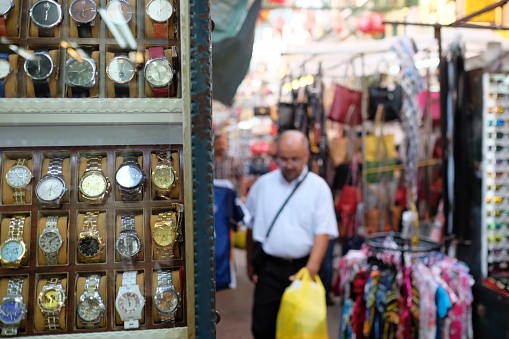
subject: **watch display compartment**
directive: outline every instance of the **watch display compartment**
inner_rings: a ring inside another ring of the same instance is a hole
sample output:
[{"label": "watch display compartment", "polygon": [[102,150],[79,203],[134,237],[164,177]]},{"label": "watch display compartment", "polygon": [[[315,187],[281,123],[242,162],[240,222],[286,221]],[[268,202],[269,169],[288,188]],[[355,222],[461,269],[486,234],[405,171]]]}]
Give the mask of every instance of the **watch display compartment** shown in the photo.
[{"label": "watch display compartment", "polygon": [[[67,306],[69,302],[69,292],[67,286],[68,278],[66,273],[62,273],[57,275],[53,274],[37,274],[36,279],[36,294],[34,299],[35,303],[34,306],[35,312],[34,321],[35,331],[40,332],[47,332],[56,333],[66,330],[66,314]],[[38,297],[46,283],[53,278],[59,278],[63,289],[65,293],[65,301],[61,310],[59,314],[60,315],[59,320],[60,329],[54,330],[46,330],[45,325],[45,320],[41,310],[38,304]]]},{"label": "watch display compartment", "polygon": [[[33,167],[33,162],[34,154],[29,152],[17,152],[13,153],[9,152],[4,152],[2,155],[2,198],[2,205],[14,205],[14,200],[13,193],[11,187],[7,184],[6,179],[6,175],[9,170],[15,165],[18,159],[28,159],[24,166],[29,168],[33,176],[34,172]],[[32,191],[34,179],[31,179],[27,186],[25,188],[25,205],[30,205],[32,202]]]},{"label": "watch display compartment", "polygon": [[0,44],[0,52],[9,54],[8,59],[9,63],[11,67],[11,71],[4,80],[5,90],[5,98],[12,98],[17,96],[17,76],[16,71],[19,57],[18,54],[13,53],[9,50],[4,50]]},{"label": "watch display compartment", "polygon": [[[171,271],[172,281],[176,291],[179,293],[180,298],[180,302],[178,306],[177,310],[175,314],[175,323],[182,321],[183,317],[184,301],[182,289],[182,279],[183,269],[176,267],[172,267],[170,268],[163,268],[156,270],[152,271],[152,299],[155,297],[158,285],[158,272],[163,271]],[[152,302],[152,308],[153,318],[154,324],[161,324],[161,320],[158,312],[155,306],[155,302]],[[168,324],[167,322],[166,326],[173,326],[173,324]]]},{"label": "watch display compartment", "polygon": [[[143,171],[143,167],[144,169],[143,162],[143,152],[134,150],[116,152],[115,157],[115,180],[111,180],[115,182],[114,186],[115,194],[115,200],[120,201],[124,201],[121,196],[116,178],[116,174],[118,170],[122,164],[125,156],[136,156],[138,160],[138,163]],[[148,176],[146,174],[144,170],[145,175],[145,179],[142,183],[142,187],[141,192],[137,194],[137,201],[125,201],[128,202],[134,202],[143,200],[143,196],[145,189],[147,185],[147,180]]]},{"label": "watch display compartment", "polygon": [[132,266],[131,264],[127,264],[122,261],[120,257],[119,253],[116,247],[116,242],[118,238],[121,231],[121,219],[122,215],[129,214],[134,214],[135,224],[135,229],[141,242],[141,247],[140,251],[137,256],[136,262],[144,261],[145,257],[145,248],[144,225],[144,221],[145,217],[143,214],[143,210],[137,209],[128,209],[124,210],[116,210],[115,225],[115,262],[122,263],[127,266]]},{"label": "watch display compartment", "polygon": [[19,0],[15,0],[13,1],[14,5],[7,13],[7,17],[5,21],[7,33],[8,37],[19,37],[19,27],[21,27],[20,23],[21,19],[20,13],[21,7],[21,1]]},{"label": "watch display compartment", "polygon": [[48,216],[58,216],[57,227],[61,236],[63,240],[62,244],[59,249],[57,255],[57,261],[58,265],[67,265],[69,256],[68,252],[69,244],[68,246],[69,232],[68,228],[69,222],[69,211],[50,211],[46,212],[39,212],[38,220],[37,233],[37,266],[47,266],[46,258],[44,254],[39,245],[39,239],[43,231],[46,227],[46,220]]},{"label": "watch display compartment", "polygon": [[[168,32],[167,39],[175,39],[178,34],[177,25],[179,15],[177,5],[176,7],[173,0],[169,0],[173,8],[173,12],[170,18],[166,22]],[[145,37],[148,39],[154,39],[154,22],[147,14],[146,8],[148,4],[151,0],[144,0],[145,4]]]},{"label": "watch display compartment", "polygon": [[24,317],[19,324],[18,329],[18,336],[26,331],[27,321],[28,311],[29,313],[28,304],[28,294],[29,286],[28,288],[29,280],[27,275],[13,275],[0,278],[0,303],[7,294],[8,285],[10,278],[15,277],[24,277],[24,281],[21,294],[23,298],[23,302],[25,305],[27,312]]},{"label": "watch display compartment", "polygon": [[[145,299],[145,303],[143,307],[141,315],[141,319],[139,319],[140,326],[145,323],[145,314],[148,303],[147,300],[147,296],[145,292],[145,274],[144,270],[136,270],[137,272],[136,279],[136,283],[139,287],[141,294]],[[114,301],[118,295],[120,287],[122,286],[122,275],[124,271],[115,271],[115,285],[116,291]],[[120,315],[117,310],[115,304],[114,306],[115,310],[114,315],[114,322],[115,326],[124,328],[124,322],[121,320]]]},{"label": "watch display compartment", "polygon": [[[126,0],[124,1],[129,3],[132,9],[133,13],[132,12],[132,17],[128,24],[129,29],[135,39],[137,36],[137,31],[136,33],[137,25],[137,16],[138,18],[137,11],[137,1],[135,0]],[[110,38],[114,38],[114,37],[110,30],[107,27],[107,37]],[[108,0],[107,3],[108,3],[112,0]]]},{"label": "watch display compartment", "polygon": [[[29,212],[17,212],[15,213],[4,213],[0,214],[1,221],[0,226],[0,244],[3,244],[8,237],[9,233],[9,229],[10,223],[12,218],[16,216],[21,216],[25,217],[24,221],[23,230],[23,241],[25,245],[25,253],[20,262],[20,267],[24,267],[28,265],[30,258],[30,239],[31,221],[31,217]],[[2,269],[8,269],[10,268],[2,267]]]},{"label": "watch display compartment", "polygon": [[[173,158],[172,166],[176,174],[175,182],[171,190],[169,195],[171,199],[180,200],[181,198],[181,187],[180,162],[181,164],[180,154],[178,150],[170,150],[171,157]],[[157,190],[156,186],[152,183],[152,171],[157,167],[158,163],[158,159],[156,153],[164,151],[153,151],[150,155],[150,176],[151,196],[152,200],[167,200],[157,195]]]},{"label": "watch display compartment", "polygon": [[[133,78],[126,83],[129,85],[129,95],[132,99],[138,96],[138,90],[137,86],[138,80],[138,76],[139,74],[138,69],[135,64],[135,72]],[[106,90],[108,98],[115,98],[115,83],[107,75],[105,76],[106,82]],[[105,74],[107,74],[106,69],[112,59],[116,56],[114,52],[110,51],[111,52],[106,52],[106,62],[104,66],[103,65],[104,70],[103,70]]]},{"label": "watch display compartment", "polygon": [[[150,224],[152,247],[152,260],[156,261],[163,260],[167,260],[167,259],[162,258],[157,249],[158,248],[155,244],[153,234],[155,225],[159,218],[159,213],[171,212],[175,212],[175,208],[155,208],[151,210],[150,220]],[[182,241],[179,241],[179,222],[175,213],[171,220],[175,220],[174,221],[176,228],[175,242],[173,246],[173,258],[169,259],[169,260],[173,260],[182,259],[181,253],[181,249]],[[185,221],[183,219],[180,226],[180,231],[183,232],[184,226]]]},{"label": "watch display compartment", "polygon": [[[67,7],[66,11],[64,11],[64,16],[69,16],[68,22],[68,26],[69,32],[68,30],[69,37],[76,39],[78,39],[79,38],[77,25],[75,21],[70,15],[69,10],[70,12],[71,5],[73,2],[73,0],[68,0]],[[97,38],[99,37],[100,23],[100,17],[101,17],[97,11],[97,14],[93,22],[94,23],[91,27],[92,33],[92,38]],[[95,2],[97,6],[97,10],[98,9],[100,8],[100,4],[98,0],[90,0]]]},{"label": "watch display compartment", "polygon": [[[57,46],[57,49],[52,49],[48,51],[49,54],[53,62],[54,68],[48,80],[49,87],[52,99],[53,98],[57,97],[57,83],[59,67],[58,68],[59,62],[59,51]],[[31,98],[35,97],[34,85],[29,75],[25,73],[26,81],[26,96]],[[30,53],[47,49],[48,47],[39,48],[39,47],[32,46],[32,49],[29,50]],[[55,48],[55,46],[50,47]]]},{"label": "watch display compartment", "polygon": [[59,157],[63,157],[62,168],[62,174],[67,190],[61,199],[62,204],[69,204],[69,188],[71,187],[70,176],[70,153],[68,152],[57,153],[53,152],[44,152],[40,155],[42,156],[41,161],[42,161],[41,168],[41,173],[40,178],[42,179],[48,172],[49,165],[51,158]]},{"label": "watch display compartment", "polygon": [[[76,283],[75,291],[76,289],[74,304],[75,323],[77,329],[86,329],[80,318],[77,310],[79,302],[81,296],[85,291],[85,283],[87,278],[91,275],[95,274],[100,276],[100,280],[99,285],[98,292],[101,297],[103,302],[105,306],[105,312],[103,316],[97,325],[96,329],[100,329],[106,327],[108,314],[109,310],[109,306],[107,302],[107,290],[108,280],[106,274],[103,270],[102,272],[81,272],[77,273],[75,281]],[[87,328],[87,330],[95,330],[93,329]]]},{"label": "watch display compartment", "polygon": [[[65,8],[63,7],[61,8],[62,12],[62,21],[58,24],[50,29],[54,29],[54,37],[56,38],[60,37],[60,29],[61,25],[64,20],[65,17],[69,15],[69,13],[65,12]],[[39,37],[39,29],[37,25],[29,17],[30,24],[29,31],[30,37]],[[30,8],[37,2],[40,0],[31,0],[29,6],[25,10],[30,13]],[[60,0],[52,0],[54,1],[61,5],[62,5],[62,1]]]},{"label": "watch display compartment", "polygon": [[[88,88],[89,90],[89,98],[99,97],[98,96],[99,84],[99,80],[97,76],[100,68],[99,52],[95,50],[93,50],[90,56],[90,58],[94,60],[96,65],[96,68],[94,73],[94,77],[95,81],[94,85]],[[73,87],[68,85],[69,84],[65,84],[66,90],[66,95],[69,99],[73,97],[72,91]],[[71,57],[68,53],[66,61],[70,59]],[[92,49],[96,49],[95,45]],[[88,47],[86,46],[81,46],[84,47]],[[64,71],[65,73],[65,68]]]},{"label": "watch display compartment", "polygon": [[101,239],[102,245],[102,250],[100,250],[99,257],[97,260],[86,260],[79,252],[77,248],[76,255],[76,262],[79,264],[102,263],[106,263],[107,241],[108,243],[106,226],[107,222],[107,215],[106,211],[102,210],[88,210],[84,211],[82,210],[77,212],[77,221],[76,238],[75,240],[78,248],[78,242],[80,238],[80,235],[83,230],[84,224],[84,220],[87,212],[99,212],[97,219],[97,230]]},{"label": "watch display compartment", "polygon": [[[164,49],[164,55],[168,60],[172,67],[174,71],[173,78],[169,86],[169,97],[174,97],[176,94],[176,83],[178,83],[178,72],[174,72],[177,68],[173,57],[174,51],[174,47],[168,49]],[[144,78],[145,86],[145,97],[154,97],[154,93],[149,83]],[[145,65],[150,59],[148,46],[145,50]]]},{"label": "watch display compartment", "polygon": [[[85,172],[87,164],[87,156],[102,156],[101,163],[101,169],[103,173],[107,178],[112,178],[108,173],[108,157],[107,159],[108,154],[105,152],[99,151],[93,152],[87,152],[79,153],[78,158],[79,158],[78,177],[78,181],[76,184],[76,190],[78,194],[78,201],[86,203],[84,198],[83,198],[82,194],[79,190],[79,181],[83,176]],[[106,193],[103,201],[106,202],[110,196],[111,186]],[[111,184],[111,179],[110,182]]]}]

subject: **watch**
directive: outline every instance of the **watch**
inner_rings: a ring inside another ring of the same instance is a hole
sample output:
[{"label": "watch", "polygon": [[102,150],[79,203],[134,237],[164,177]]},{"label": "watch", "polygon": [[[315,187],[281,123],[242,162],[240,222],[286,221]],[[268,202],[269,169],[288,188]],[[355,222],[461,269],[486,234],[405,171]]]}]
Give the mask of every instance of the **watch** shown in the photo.
[{"label": "watch", "polygon": [[120,54],[116,55],[109,63],[106,69],[106,72],[110,80],[112,80],[114,84],[115,93],[115,97],[119,98],[130,97],[129,85],[129,81],[133,79],[136,69],[134,65],[131,61],[126,54]]},{"label": "watch", "polygon": [[121,319],[124,323],[124,329],[133,329],[139,327],[139,321],[142,317],[142,312],[145,302],[143,295],[141,294],[139,286],[136,282],[137,272],[135,271],[128,271],[123,273],[122,278],[122,284],[119,289],[115,303],[116,309]]},{"label": "watch", "polygon": [[2,300],[0,304],[0,310],[1,336],[12,336],[17,335],[19,325],[22,319],[24,319],[27,312],[23,299],[22,292],[24,281],[24,277],[16,276],[9,279],[6,296]]},{"label": "watch", "polygon": [[[65,70],[65,83],[72,88],[72,96],[75,98],[82,98],[90,96],[90,88],[96,84],[96,74],[97,68],[95,60],[89,57],[85,57],[80,61],[74,58],[70,58],[66,61]],[[88,51],[87,55],[91,55],[91,51]]]},{"label": "watch", "polygon": [[156,153],[156,155],[158,162],[156,166],[152,172],[151,178],[153,183],[155,187],[156,196],[166,199],[170,199],[170,194],[171,190],[175,185],[177,178],[176,172],[172,166],[173,159],[170,152],[160,152]]},{"label": "watch", "polygon": [[103,241],[97,228],[97,224],[98,216],[99,212],[87,212],[84,219],[83,224],[83,228],[79,235],[78,242],[78,252],[82,258],[86,262],[98,262],[103,249],[104,245]]},{"label": "watch", "polygon": [[131,6],[128,1],[122,0],[112,0],[107,3],[106,8],[106,13],[108,17],[113,23],[118,24],[127,24],[132,18],[133,14],[133,10]]},{"label": "watch", "polygon": [[80,297],[77,307],[77,314],[80,320],[86,328],[96,328],[104,315],[106,307],[100,294],[99,293],[100,276],[95,274],[87,277],[85,283],[85,291]]},{"label": "watch", "polygon": [[61,203],[61,199],[68,190],[66,187],[62,172],[63,157],[50,158],[47,174],[43,176],[36,186],[36,196],[41,207],[50,208],[58,208]]},{"label": "watch", "polygon": [[30,10],[30,16],[34,24],[38,26],[39,37],[54,37],[54,27],[58,25],[62,20],[63,15],[61,5],[53,0],[39,0],[33,4]]},{"label": "watch", "polygon": [[9,226],[8,237],[0,246],[1,262],[2,267],[11,268],[17,268],[20,266],[22,258],[26,255],[26,246],[23,239],[23,235],[25,219],[25,216],[12,216]]},{"label": "watch", "polygon": [[69,10],[70,15],[75,22],[77,29],[78,33],[78,37],[83,38],[92,38],[92,28],[95,24],[95,20],[97,13],[97,6],[94,0],[74,0],[71,4]]},{"label": "watch", "polygon": [[61,311],[64,306],[66,298],[66,294],[60,281],[60,279],[56,278],[52,278],[47,281],[42,290],[39,294],[37,302],[40,309],[43,315],[45,322],[45,328],[48,330],[56,330],[60,328],[59,320]]},{"label": "watch", "polygon": [[149,59],[145,65],[144,70],[144,75],[146,80],[153,90],[155,97],[169,97],[169,87],[173,79],[174,71],[172,66],[164,53],[164,49],[161,47],[151,47],[149,50]]},{"label": "watch", "polygon": [[119,191],[123,200],[128,201],[133,201],[137,200],[137,194],[141,192],[145,179],[145,174],[138,162],[138,158],[134,156],[126,156],[117,171],[115,176]]},{"label": "watch", "polygon": [[121,230],[119,234],[118,238],[116,242],[116,247],[120,257],[123,262],[131,264],[135,262],[139,253],[140,253],[142,244],[140,239],[135,228],[135,219],[133,214],[121,216]]},{"label": "watch", "polygon": [[168,39],[168,21],[173,13],[173,7],[170,1],[166,0],[151,0],[146,7],[146,12],[149,17],[154,21],[154,39]]},{"label": "watch", "polygon": [[158,286],[156,289],[156,293],[154,296],[154,304],[163,323],[171,323],[175,321],[175,315],[178,307],[180,303],[180,294],[176,290],[173,284],[172,279],[171,271],[162,271],[158,273]]},{"label": "watch", "polygon": [[103,202],[110,186],[109,179],[104,174],[101,168],[102,166],[102,156],[88,156],[87,159],[86,169],[79,183],[79,189],[86,203],[91,204],[98,204]]},{"label": "watch", "polygon": [[7,13],[14,7],[14,3],[13,0],[0,0],[0,36],[8,37],[8,34],[6,25]]},{"label": "watch", "polygon": [[24,69],[32,81],[34,88],[34,92],[36,97],[41,98],[51,98],[51,94],[49,85],[49,81],[50,77],[53,72],[54,68],[54,64],[53,60],[50,55],[47,51],[37,51],[32,54],[32,59],[26,59],[24,65]]},{"label": "watch", "polygon": [[58,216],[47,216],[46,221],[46,225],[41,234],[39,238],[39,246],[44,254],[46,261],[46,265],[58,265],[57,258],[58,253],[63,243],[63,238],[61,235],[57,226]]},{"label": "watch", "polygon": [[21,159],[17,159],[16,163],[10,168],[6,174],[6,183],[12,188],[13,198],[14,204],[26,204],[25,194],[26,196],[26,186],[29,184],[33,177],[32,173],[26,165],[28,159],[22,158]]},{"label": "watch", "polygon": [[[0,53],[0,98],[5,98],[5,80],[12,70],[8,58],[8,53]],[[2,0],[0,0],[1,3]],[[2,18],[1,15],[0,18]]]},{"label": "watch", "polygon": [[177,227],[174,222],[172,218],[174,214],[173,212],[166,212],[164,213],[160,213],[158,218],[154,225],[153,234],[153,240],[155,244],[155,252],[159,254],[161,259],[170,259],[174,257],[173,248],[175,243],[177,239]]}]

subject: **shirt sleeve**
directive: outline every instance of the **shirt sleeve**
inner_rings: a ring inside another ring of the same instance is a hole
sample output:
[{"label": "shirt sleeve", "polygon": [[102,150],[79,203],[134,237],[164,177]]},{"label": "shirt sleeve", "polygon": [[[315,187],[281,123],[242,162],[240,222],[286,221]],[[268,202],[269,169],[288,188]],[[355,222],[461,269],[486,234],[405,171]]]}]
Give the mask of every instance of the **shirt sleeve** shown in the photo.
[{"label": "shirt sleeve", "polygon": [[313,231],[315,235],[320,234],[327,234],[332,239],[339,237],[336,217],[335,215],[333,198],[332,193],[325,181],[321,181],[318,188],[318,192],[316,200],[314,202],[315,205],[313,223]]}]

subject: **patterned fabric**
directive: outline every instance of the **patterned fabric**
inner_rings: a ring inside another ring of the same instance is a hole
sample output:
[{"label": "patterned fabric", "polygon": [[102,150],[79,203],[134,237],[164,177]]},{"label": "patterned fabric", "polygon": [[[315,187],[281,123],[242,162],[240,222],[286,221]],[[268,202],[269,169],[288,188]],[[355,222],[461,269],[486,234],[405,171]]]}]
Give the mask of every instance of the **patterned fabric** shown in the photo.
[{"label": "patterned fabric", "polygon": [[229,155],[225,155],[221,161],[214,160],[214,179],[225,179],[231,181],[234,186],[237,193],[240,197],[242,194],[242,192],[239,178],[244,175],[244,167],[243,163],[241,159]]},{"label": "patterned fabric", "polygon": [[420,311],[419,334],[419,338],[424,339],[435,339],[437,330],[436,317],[437,309],[435,299],[435,295],[437,288],[437,284],[434,280],[428,267],[421,263],[419,263],[414,267],[413,274],[420,299]]},{"label": "patterned fabric", "polygon": [[369,272],[365,270],[360,270],[357,274],[353,283],[353,296],[355,299],[355,304],[352,317],[352,330],[355,335],[355,339],[360,339],[365,338],[363,334],[363,329],[366,309],[366,305],[363,299],[364,295],[364,291],[367,280],[369,276]]}]

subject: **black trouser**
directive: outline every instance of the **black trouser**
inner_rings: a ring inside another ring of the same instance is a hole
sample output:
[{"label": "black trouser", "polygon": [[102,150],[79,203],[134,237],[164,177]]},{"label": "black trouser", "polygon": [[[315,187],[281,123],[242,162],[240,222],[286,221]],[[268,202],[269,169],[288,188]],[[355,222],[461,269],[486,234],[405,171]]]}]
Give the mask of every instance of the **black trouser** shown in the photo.
[{"label": "black trouser", "polygon": [[252,316],[252,330],[253,334],[256,339],[271,339],[275,338],[276,330],[276,321],[280,303],[285,288],[289,286],[291,282],[288,278],[292,275],[297,273],[300,269],[306,265],[308,257],[290,261],[269,256],[266,263],[257,273],[258,280],[255,286],[253,311]]}]

